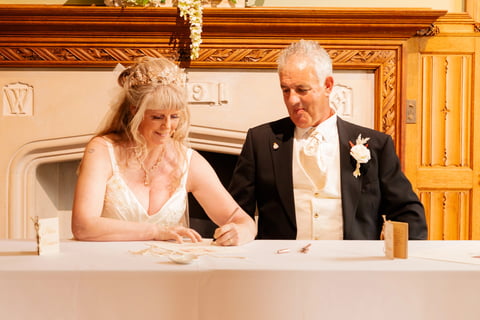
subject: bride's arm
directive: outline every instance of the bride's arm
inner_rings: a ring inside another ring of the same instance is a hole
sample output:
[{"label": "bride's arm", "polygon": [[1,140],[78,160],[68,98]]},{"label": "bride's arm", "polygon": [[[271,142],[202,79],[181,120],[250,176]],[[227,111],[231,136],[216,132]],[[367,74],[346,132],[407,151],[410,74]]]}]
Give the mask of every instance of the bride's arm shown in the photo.
[{"label": "bride's arm", "polygon": [[194,151],[192,155],[187,183],[187,191],[191,192],[213,222],[220,226],[216,231],[214,235],[219,245],[238,245],[246,243],[254,239],[256,235],[256,228],[254,220],[243,210],[238,205],[222,184],[213,168],[198,152]]}]

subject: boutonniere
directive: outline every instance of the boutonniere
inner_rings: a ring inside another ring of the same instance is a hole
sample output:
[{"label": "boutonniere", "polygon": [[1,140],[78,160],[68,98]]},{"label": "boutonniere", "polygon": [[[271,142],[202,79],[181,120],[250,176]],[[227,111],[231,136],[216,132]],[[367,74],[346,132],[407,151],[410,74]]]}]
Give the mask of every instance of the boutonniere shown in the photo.
[{"label": "boutonniere", "polygon": [[351,147],[350,151],[350,155],[356,160],[356,166],[354,171],[353,172],[353,176],[356,178],[361,175],[360,172],[360,165],[366,163],[370,160],[371,156],[370,151],[367,147],[368,147],[367,141],[371,138],[362,138],[361,134],[360,133],[356,140],[356,144],[354,145],[350,140],[349,142]]}]

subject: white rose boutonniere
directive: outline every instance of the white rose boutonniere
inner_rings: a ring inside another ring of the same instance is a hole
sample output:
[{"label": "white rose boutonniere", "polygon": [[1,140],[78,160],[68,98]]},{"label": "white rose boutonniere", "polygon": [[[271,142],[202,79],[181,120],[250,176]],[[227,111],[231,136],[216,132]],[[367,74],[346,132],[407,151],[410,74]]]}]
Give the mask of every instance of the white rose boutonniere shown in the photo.
[{"label": "white rose boutonniere", "polygon": [[369,144],[366,144],[370,138],[362,138],[361,134],[360,133],[356,140],[356,144],[355,145],[350,141],[351,148],[350,153],[350,154],[356,161],[356,167],[353,173],[354,177],[356,178],[360,176],[360,165],[363,164],[367,163],[371,158],[370,150],[367,148]]}]

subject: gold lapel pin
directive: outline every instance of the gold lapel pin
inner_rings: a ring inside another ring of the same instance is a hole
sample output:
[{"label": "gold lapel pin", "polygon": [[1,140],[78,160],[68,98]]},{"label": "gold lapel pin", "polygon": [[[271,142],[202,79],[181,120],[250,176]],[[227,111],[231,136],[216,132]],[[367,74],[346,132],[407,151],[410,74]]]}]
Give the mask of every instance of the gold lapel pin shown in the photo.
[{"label": "gold lapel pin", "polygon": [[276,150],[280,147],[279,146],[275,141],[273,144],[273,149]]}]

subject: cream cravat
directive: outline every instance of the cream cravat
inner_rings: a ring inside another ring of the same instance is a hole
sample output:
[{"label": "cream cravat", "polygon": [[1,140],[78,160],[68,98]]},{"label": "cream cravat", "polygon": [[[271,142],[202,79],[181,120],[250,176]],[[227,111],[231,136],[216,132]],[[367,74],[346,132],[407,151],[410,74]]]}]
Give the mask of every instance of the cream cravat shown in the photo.
[{"label": "cream cravat", "polygon": [[306,175],[310,180],[313,185],[317,190],[321,190],[325,186],[326,178],[326,164],[323,160],[322,149],[322,143],[324,142],[324,138],[319,132],[315,132],[315,128],[311,128],[305,135],[309,135],[299,153],[299,157],[300,163],[304,170]]}]

